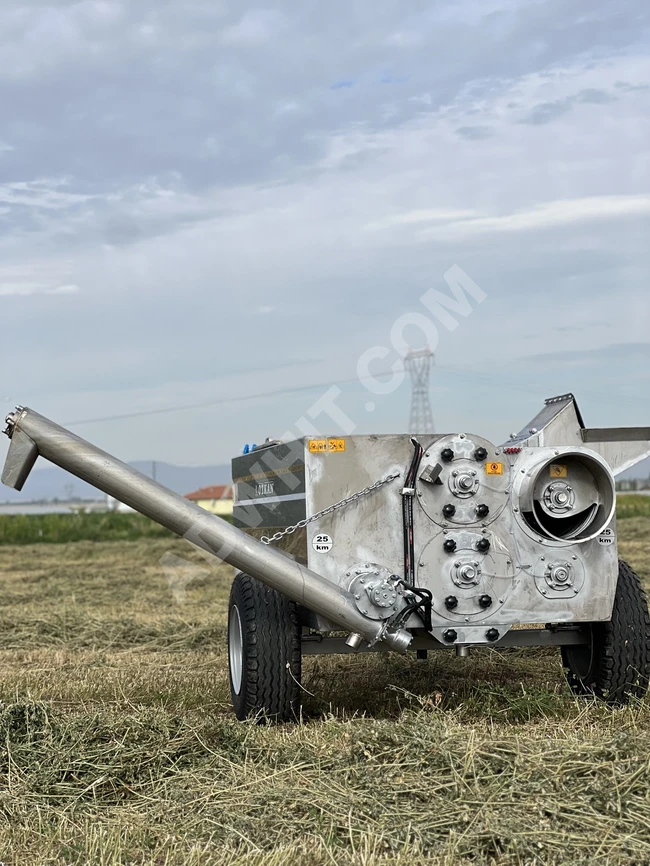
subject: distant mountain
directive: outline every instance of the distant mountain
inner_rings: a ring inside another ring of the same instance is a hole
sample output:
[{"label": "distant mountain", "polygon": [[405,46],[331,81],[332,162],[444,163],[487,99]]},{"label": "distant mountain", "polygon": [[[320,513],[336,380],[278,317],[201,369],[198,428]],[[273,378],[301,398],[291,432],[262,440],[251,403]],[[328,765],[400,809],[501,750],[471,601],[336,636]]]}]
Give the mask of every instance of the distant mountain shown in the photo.
[{"label": "distant mountain", "polygon": [[[48,466],[43,468],[35,468],[21,493],[0,485],[0,502],[23,502],[33,500],[43,500],[79,498],[98,498],[104,495],[101,492],[57,467]],[[183,495],[205,486],[231,483],[231,466],[181,467],[156,461],[156,480],[173,491]],[[128,464],[151,478],[152,472],[152,462],[139,461]]]}]

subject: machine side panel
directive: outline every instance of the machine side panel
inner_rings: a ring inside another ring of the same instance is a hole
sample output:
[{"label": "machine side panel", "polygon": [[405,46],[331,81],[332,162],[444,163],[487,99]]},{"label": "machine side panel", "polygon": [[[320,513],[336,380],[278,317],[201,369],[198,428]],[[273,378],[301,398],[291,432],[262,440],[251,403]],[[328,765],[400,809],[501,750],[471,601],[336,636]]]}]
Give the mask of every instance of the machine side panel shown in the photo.
[{"label": "machine side panel", "polygon": [[[309,514],[316,513],[394,473],[400,473],[396,479],[336,511],[321,518],[307,527],[307,550],[309,567],[336,584],[350,583],[347,571],[357,565],[376,563],[396,574],[402,575],[404,570],[404,549],[401,493],[407,468],[413,456],[413,447],[407,434],[401,435],[373,435],[348,437],[345,441],[345,451],[330,453],[307,453],[307,510]],[[427,445],[437,437],[428,434],[419,438]],[[330,539],[319,545],[318,536],[326,536]]]},{"label": "machine side panel", "polygon": [[306,508],[304,445],[301,439],[253,451],[233,459],[232,464],[234,491],[233,521],[235,526],[246,529],[272,530],[292,525],[305,518]]}]

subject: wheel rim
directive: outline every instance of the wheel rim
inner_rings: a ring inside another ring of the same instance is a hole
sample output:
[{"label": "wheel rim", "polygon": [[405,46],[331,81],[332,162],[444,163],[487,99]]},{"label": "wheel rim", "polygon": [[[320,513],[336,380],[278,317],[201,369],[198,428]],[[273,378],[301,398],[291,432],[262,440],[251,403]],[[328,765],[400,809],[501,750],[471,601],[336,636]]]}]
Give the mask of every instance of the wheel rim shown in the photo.
[{"label": "wheel rim", "polygon": [[230,610],[229,619],[229,629],[228,633],[229,645],[229,659],[230,675],[232,687],[235,694],[239,695],[242,683],[243,659],[243,638],[241,620],[237,606],[233,605]]}]

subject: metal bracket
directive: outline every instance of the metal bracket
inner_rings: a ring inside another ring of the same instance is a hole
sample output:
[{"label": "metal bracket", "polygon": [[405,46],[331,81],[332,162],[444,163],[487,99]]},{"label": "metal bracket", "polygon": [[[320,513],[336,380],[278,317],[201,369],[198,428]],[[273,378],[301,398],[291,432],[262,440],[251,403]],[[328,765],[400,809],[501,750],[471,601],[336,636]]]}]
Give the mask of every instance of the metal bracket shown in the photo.
[{"label": "metal bracket", "polygon": [[2,474],[2,483],[11,488],[21,491],[39,455],[38,446],[29,436],[19,429],[11,428],[11,433],[6,434],[11,436],[11,443]]},{"label": "metal bracket", "polygon": [[549,447],[578,446],[586,446],[599,454],[607,461],[614,475],[618,475],[650,455],[650,427],[620,428],[586,428],[583,418],[573,394],[569,393],[546,399],[544,407],[519,433],[512,436],[506,446],[530,447],[545,446]]}]

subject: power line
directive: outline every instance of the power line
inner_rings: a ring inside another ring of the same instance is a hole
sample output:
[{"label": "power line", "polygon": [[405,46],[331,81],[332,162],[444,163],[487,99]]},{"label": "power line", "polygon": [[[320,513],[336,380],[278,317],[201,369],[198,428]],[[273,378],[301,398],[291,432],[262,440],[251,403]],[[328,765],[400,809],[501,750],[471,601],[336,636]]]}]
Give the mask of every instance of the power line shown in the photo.
[{"label": "power line", "polygon": [[[363,380],[359,376],[336,382],[329,381],[271,391],[266,391],[252,394],[227,397],[191,404],[178,405],[170,407],[85,419],[63,423],[68,427],[121,420],[186,411],[233,403],[303,392],[339,385],[352,384]],[[373,378],[392,375],[401,370],[392,370],[378,373]]]},{"label": "power line", "polygon": [[[307,385],[236,396],[219,398],[190,404],[182,404],[162,408],[76,420],[62,423],[68,427],[81,426],[87,424],[102,423],[188,411],[266,398],[307,392],[321,388],[327,388],[333,385],[344,385],[362,382],[367,378],[374,380],[383,377],[390,377],[406,371],[406,366],[376,373],[369,377],[361,377],[357,376],[335,382],[331,380]],[[435,368],[454,374],[467,375],[493,382],[495,373],[437,364]],[[523,393],[529,393],[530,389],[526,386],[514,382],[511,375],[499,373],[498,377],[501,384]],[[433,418],[430,431],[422,427],[418,430],[412,429],[411,432],[433,432]]]}]

